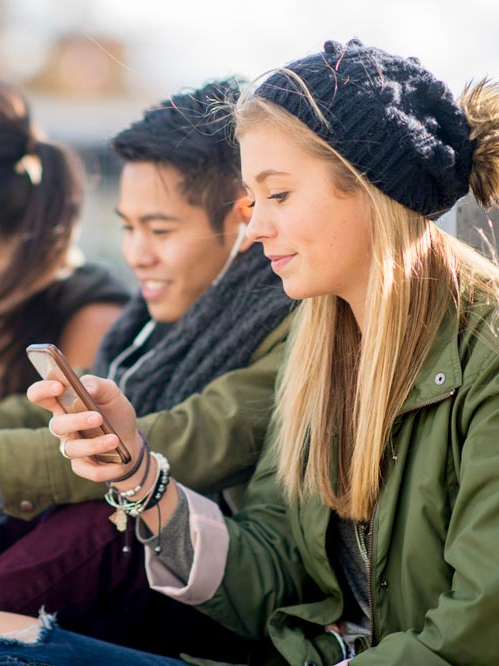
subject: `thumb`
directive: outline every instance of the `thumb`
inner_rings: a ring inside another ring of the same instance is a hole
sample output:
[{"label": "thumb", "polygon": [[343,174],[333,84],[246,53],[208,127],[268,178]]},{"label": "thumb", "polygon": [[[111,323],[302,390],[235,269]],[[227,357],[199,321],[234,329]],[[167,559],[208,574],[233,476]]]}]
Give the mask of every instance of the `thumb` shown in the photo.
[{"label": "thumb", "polygon": [[102,407],[111,406],[119,397],[123,397],[123,395],[114,381],[102,378],[92,375],[85,375],[81,377],[81,381],[84,387],[97,404]]}]

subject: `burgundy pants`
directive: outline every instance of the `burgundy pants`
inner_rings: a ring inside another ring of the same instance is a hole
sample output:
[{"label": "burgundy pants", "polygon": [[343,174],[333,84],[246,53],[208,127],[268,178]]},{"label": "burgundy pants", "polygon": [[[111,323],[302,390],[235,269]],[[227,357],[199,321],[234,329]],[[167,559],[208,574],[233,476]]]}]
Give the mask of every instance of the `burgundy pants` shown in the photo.
[{"label": "burgundy pants", "polygon": [[143,546],[135,540],[133,521],[129,521],[128,538],[132,553],[125,555],[122,550],[126,538],[107,520],[112,510],[103,500],[55,507],[29,523],[11,518],[0,526],[0,609],[36,616],[41,606],[48,612],[56,612],[59,625],[66,629],[126,646],[175,657],[182,652],[222,660],[246,662],[249,644],[192,607],[186,606],[150,589],[145,575]]}]

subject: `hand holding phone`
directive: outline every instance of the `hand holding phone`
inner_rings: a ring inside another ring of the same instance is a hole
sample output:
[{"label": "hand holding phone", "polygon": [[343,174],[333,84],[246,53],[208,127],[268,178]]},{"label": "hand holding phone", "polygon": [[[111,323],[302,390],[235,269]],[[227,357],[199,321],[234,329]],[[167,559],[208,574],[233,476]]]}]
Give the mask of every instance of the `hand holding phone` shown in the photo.
[{"label": "hand holding phone", "polygon": [[42,378],[46,380],[57,380],[65,387],[64,392],[57,400],[66,413],[75,413],[85,411],[95,411],[101,414],[103,421],[102,425],[88,430],[80,431],[81,437],[90,438],[106,434],[115,434],[120,442],[116,450],[94,456],[98,462],[127,464],[131,459],[130,453],[113,428],[106,417],[101,411],[96,404],[72,369],[62,352],[53,344],[44,343],[42,344],[33,344],[27,347],[26,352],[30,360]]}]

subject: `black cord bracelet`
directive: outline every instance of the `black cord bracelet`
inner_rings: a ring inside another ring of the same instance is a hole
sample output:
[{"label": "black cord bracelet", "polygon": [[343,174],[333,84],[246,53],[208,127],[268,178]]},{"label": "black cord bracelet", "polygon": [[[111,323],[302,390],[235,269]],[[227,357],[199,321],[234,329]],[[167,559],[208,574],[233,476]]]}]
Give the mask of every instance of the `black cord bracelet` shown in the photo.
[{"label": "black cord bracelet", "polygon": [[137,472],[141,465],[143,461],[146,450],[148,451],[149,448],[148,443],[143,433],[139,430],[139,434],[141,441],[141,446],[138,457],[136,461],[131,470],[130,470],[124,475],[118,478],[113,479],[108,482],[108,484],[112,484],[121,482],[126,480],[133,476]]}]

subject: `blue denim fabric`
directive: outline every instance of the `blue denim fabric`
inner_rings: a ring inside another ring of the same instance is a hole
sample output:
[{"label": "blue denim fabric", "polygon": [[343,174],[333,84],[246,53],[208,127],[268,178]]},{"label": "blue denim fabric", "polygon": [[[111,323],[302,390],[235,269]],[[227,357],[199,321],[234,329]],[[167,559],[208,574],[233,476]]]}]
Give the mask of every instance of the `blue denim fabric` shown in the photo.
[{"label": "blue denim fabric", "polygon": [[51,618],[46,617],[38,638],[35,642],[24,643],[11,638],[0,638],[0,666],[28,665],[36,666],[124,666],[187,666],[185,662],[158,655],[145,653],[87,637],[60,629]]}]

